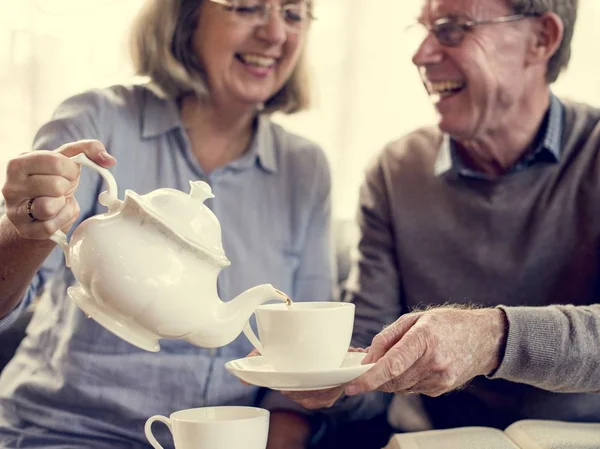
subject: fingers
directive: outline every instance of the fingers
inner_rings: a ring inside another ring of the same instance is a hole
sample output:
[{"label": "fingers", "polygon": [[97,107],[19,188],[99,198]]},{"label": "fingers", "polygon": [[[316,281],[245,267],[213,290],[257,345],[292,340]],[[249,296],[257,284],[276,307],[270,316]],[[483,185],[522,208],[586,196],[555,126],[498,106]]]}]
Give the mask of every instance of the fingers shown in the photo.
[{"label": "fingers", "polygon": [[81,153],[83,153],[94,162],[106,168],[113,166],[116,162],[116,159],[107,152],[103,144],[97,140],[82,140],[75,142],[69,143],[62,146],[56,151],[61,154],[67,157],[71,157]]},{"label": "fingers", "polygon": [[261,355],[259,351],[258,350],[254,348],[246,357],[252,357],[259,356]]},{"label": "fingers", "polygon": [[79,205],[73,197],[68,197],[65,201],[65,206],[59,211],[57,215],[47,220],[41,221],[42,220],[30,221],[23,224],[18,227],[19,234],[26,238],[31,239],[43,240],[48,238],[57,231],[62,229],[64,231],[68,230],[76,220],[79,214]]},{"label": "fingers", "polygon": [[33,151],[25,154],[9,162],[8,175],[12,174],[17,175],[20,180],[32,175],[51,175],[60,176],[70,181],[75,181],[79,175],[79,165],[69,159],[63,155],[56,151]]},{"label": "fingers", "polygon": [[334,388],[322,390],[297,392],[287,391],[282,391],[281,393],[304,407],[304,408],[313,410],[316,409],[328,408],[334,405],[340,398],[343,394],[344,390],[344,386],[340,386]]},{"label": "fingers", "polygon": [[367,350],[363,348],[358,348],[350,347],[349,350],[349,352],[354,352],[363,353],[367,352]]},{"label": "fingers", "polygon": [[413,393],[419,393],[428,396],[433,397],[437,397],[454,389],[443,385],[440,381],[439,376],[435,375],[416,383],[411,389]]},{"label": "fingers", "polygon": [[417,373],[415,369],[411,368],[404,375],[397,378],[391,380],[380,386],[377,390],[389,393],[399,393],[401,394],[405,392],[412,393],[416,391],[415,387],[419,382],[423,378],[422,373]]},{"label": "fingers", "polygon": [[17,226],[31,222],[33,220],[31,216],[40,221],[48,220],[54,218],[66,204],[66,199],[76,187],[76,183],[71,184],[66,178],[60,176],[44,175],[30,175],[22,182],[14,184],[12,189],[6,189],[7,216],[15,226]]},{"label": "fingers", "polygon": [[62,175],[30,175],[13,190],[13,195],[22,197],[23,198],[36,198],[44,196],[52,197],[56,198],[68,195],[77,179],[70,181]]},{"label": "fingers", "polygon": [[2,190],[6,205],[6,215],[21,236],[28,238],[41,239],[47,238],[59,229],[66,230],[78,218],[79,206],[72,197],[77,187],[81,170],[79,165],[68,157],[83,153],[95,162],[105,167],[113,166],[116,160],[107,153],[103,144],[95,140],[85,140],[67,144],[54,151],[35,151],[24,154],[10,161],[7,166],[6,182]]},{"label": "fingers", "polygon": [[372,363],[377,361],[386,354],[389,349],[394,346],[413,325],[419,318],[421,314],[408,314],[401,317],[395,322],[376,335],[373,340],[363,363]]},{"label": "fingers", "polygon": [[354,395],[378,389],[383,385],[401,376],[410,368],[425,354],[427,345],[426,344],[423,333],[417,326],[409,330],[402,338],[379,359],[371,369],[361,376],[353,381],[346,387],[345,392],[348,395]]},{"label": "fingers", "polygon": [[430,365],[427,360],[427,357],[422,357],[402,374],[380,386],[377,390],[390,393],[409,394],[421,392],[425,382],[427,386],[427,388],[431,387],[438,377],[439,377],[437,373],[432,373],[430,369]]},{"label": "fingers", "polygon": [[408,381],[404,382],[394,381],[388,383],[379,388],[380,391],[405,395],[416,394],[420,394],[432,397],[436,397],[456,389],[455,387],[451,387],[446,384],[441,376],[437,374],[433,374],[414,383]]},{"label": "fingers", "polygon": [[[56,197],[51,197],[41,196],[34,199],[31,208],[32,215],[39,221],[44,221],[49,220],[57,216],[61,210],[65,207],[68,198],[64,196]],[[23,215],[17,214],[21,217]]]}]

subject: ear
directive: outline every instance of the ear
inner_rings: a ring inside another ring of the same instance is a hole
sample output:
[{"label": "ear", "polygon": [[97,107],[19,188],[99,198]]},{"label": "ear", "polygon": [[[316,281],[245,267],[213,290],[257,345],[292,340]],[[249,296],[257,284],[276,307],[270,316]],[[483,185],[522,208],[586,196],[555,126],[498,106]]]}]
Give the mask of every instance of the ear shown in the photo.
[{"label": "ear", "polygon": [[545,12],[540,17],[531,19],[535,22],[532,27],[532,37],[528,53],[528,62],[532,64],[542,64],[547,63],[556,52],[560,46],[562,42],[564,34],[564,25],[560,17],[556,14],[552,12]]}]

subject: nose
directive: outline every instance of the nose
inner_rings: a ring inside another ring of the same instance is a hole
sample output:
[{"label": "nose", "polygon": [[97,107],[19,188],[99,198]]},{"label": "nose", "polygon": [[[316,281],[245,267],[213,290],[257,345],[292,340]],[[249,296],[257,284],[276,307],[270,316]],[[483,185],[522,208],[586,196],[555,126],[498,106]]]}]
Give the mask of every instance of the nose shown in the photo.
[{"label": "nose", "polygon": [[439,63],[443,58],[443,48],[435,36],[429,31],[426,36],[420,44],[412,57],[413,64],[419,67],[432,64]]},{"label": "nose", "polygon": [[281,11],[276,7],[272,7],[268,12],[268,15],[265,23],[258,27],[258,36],[262,39],[272,44],[280,44],[286,41],[287,37],[287,33],[285,21],[281,15]]}]

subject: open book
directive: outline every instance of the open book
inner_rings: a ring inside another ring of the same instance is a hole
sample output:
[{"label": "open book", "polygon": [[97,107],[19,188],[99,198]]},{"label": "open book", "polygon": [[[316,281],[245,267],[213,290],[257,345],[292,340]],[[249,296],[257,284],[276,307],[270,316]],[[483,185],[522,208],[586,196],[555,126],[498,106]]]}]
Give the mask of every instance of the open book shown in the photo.
[{"label": "open book", "polygon": [[574,423],[558,421],[530,420],[523,420],[514,423],[503,431],[486,427],[469,427],[441,430],[435,430],[398,434],[393,435],[385,449],[600,449],[600,423]]}]

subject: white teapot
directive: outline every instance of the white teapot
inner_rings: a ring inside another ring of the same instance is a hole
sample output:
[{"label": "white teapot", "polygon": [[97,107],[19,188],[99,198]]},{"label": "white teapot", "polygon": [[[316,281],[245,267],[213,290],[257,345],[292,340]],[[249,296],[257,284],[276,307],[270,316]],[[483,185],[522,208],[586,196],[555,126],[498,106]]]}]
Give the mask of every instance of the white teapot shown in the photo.
[{"label": "white teapot", "polygon": [[107,329],[132,344],[149,351],[158,351],[160,338],[183,339],[197,346],[211,348],[224,346],[234,340],[242,331],[257,306],[269,300],[289,301],[288,297],[269,284],[259,285],[244,292],[231,301],[222,302],[217,293],[217,277],[221,270],[231,264],[224,253],[221,241],[221,229],[217,218],[203,202],[213,196],[209,185],[201,181],[190,182],[191,191],[189,195],[174,189],[159,189],[142,196],[127,189],[124,201],[118,200],[116,181],[110,172],[91,161],[82,153],[70,159],[99,172],[108,185],[107,191],[100,193],[99,202],[108,208],[108,212],[85,220],[73,232],[70,242],[61,230],[50,236],[64,251],[67,266],[71,267],[78,284],[68,289],[68,294],[85,313]]}]

